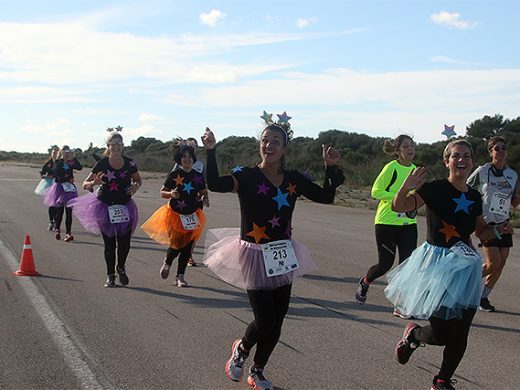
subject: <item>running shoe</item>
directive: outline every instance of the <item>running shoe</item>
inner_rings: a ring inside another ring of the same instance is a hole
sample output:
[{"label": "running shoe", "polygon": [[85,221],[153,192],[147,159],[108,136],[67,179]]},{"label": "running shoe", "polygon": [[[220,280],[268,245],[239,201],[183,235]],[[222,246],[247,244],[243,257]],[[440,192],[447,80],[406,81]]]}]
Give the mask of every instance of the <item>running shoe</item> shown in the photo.
[{"label": "running shoe", "polygon": [[120,269],[118,266],[117,268],[117,272],[119,276],[119,280],[121,285],[126,286],[129,284],[129,279],[126,273],[125,269]]},{"label": "running shoe", "polygon": [[491,305],[488,298],[481,298],[479,308],[479,310],[486,312],[495,312],[495,306]]},{"label": "running shoe", "polygon": [[244,367],[245,361],[249,355],[249,353],[245,353],[240,347],[242,340],[238,339],[233,342],[231,355],[225,366],[225,372],[229,379],[236,382],[241,381],[244,371]]},{"label": "running shoe", "polygon": [[359,284],[355,297],[358,304],[363,304],[366,302],[369,285],[367,285],[364,281],[364,276],[359,279]]},{"label": "running shoe", "polygon": [[248,385],[252,387],[255,390],[273,390],[273,383],[267,380],[263,374],[264,369],[262,369],[251,367],[249,373],[247,380]]},{"label": "running shoe", "polygon": [[184,276],[183,274],[180,274],[176,276],[176,283],[178,287],[187,287],[188,285],[189,284],[185,281]]},{"label": "running shoe", "polygon": [[64,240],[66,242],[70,242],[74,240],[74,236],[71,234],[66,234]]},{"label": "running shoe", "polygon": [[420,328],[420,326],[414,322],[410,322],[406,326],[402,337],[396,345],[395,350],[396,357],[399,363],[404,365],[408,362],[412,354],[418,347],[422,345],[414,340],[412,333],[414,329]]},{"label": "running shoe", "polygon": [[108,288],[114,288],[116,287],[115,280],[115,274],[109,274],[105,283],[104,286]]},{"label": "running shoe", "polygon": [[171,266],[171,265],[164,263],[161,268],[160,271],[160,275],[162,279],[166,279],[168,278]]},{"label": "running shoe", "polygon": [[198,264],[194,261],[192,257],[190,257],[188,261],[187,265],[191,267],[196,267]]},{"label": "running shoe", "polygon": [[61,230],[57,229],[55,231],[55,239],[57,240],[61,240],[61,236],[60,231]]},{"label": "running shoe", "polygon": [[434,377],[433,382],[431,389],[432,390],[455,390],[455,387],[452,385],[457,383],[457,379],[454,379],[447,381],[441,379],[437,377]]},{"label": "running shoe", "polygon": [[413,316],[406,315],[399,311],[399,309],[395,308],[394,308],[393,312],[393,316],[403,319],[413,319]]},{"label": "running shoe", "polygon": [[53,231],[55,228],[54,222],[49,222],[48,229],[49,231]]}]

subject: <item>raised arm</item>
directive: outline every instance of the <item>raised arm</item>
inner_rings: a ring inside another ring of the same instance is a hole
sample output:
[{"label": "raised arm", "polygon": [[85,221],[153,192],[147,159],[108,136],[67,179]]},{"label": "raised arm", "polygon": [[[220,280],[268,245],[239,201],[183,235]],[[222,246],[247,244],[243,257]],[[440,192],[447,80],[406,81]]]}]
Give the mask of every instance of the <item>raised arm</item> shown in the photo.
[{"label": "raised arm", "polygon": [[204,135],[201,138],[203,144],[207,152],[207,164],[206,168],[207,174],[207,181],[208,187],[211,191],[220,192],[234,192],[238,191],[238,181],[231,175],[219,176],[215,150],[216,141],[214,135],[209,128],[206,128]]},{"label": "raised arm", "polygon": [[392,210],[396,212],[407,212],[419,209],[420,207],[424,205],[424,201],[419,194],[413,191],[421,187],[424,183],[426,179],[426,171],[425,167],[420,167],[410,172],[410,173],[395,196],[392,203]]}]

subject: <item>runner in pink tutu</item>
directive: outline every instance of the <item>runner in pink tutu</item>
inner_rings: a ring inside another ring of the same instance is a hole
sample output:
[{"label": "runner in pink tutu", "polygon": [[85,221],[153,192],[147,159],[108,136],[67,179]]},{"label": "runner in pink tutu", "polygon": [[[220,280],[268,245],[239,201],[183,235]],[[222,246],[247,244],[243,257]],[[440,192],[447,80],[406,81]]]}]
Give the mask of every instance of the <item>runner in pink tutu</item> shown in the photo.
[{"label": "runner in pink tutu", "polygon": [[44,193],[44,205],[54,208],[54,218],[55,240],[61,240],[61,223],[65,212],[65,220],[66,234],[64,241],[69,242],[74,239],[71,231],[72,227],[72,210],[68,202],[78,196],[76,185],[74,183],[74,170],[82,170],[82,165],[74,155],[73,151],[65,144],[60,150],[58,158],[54,163],[54,178],[55,182]]},{"label": "runner in pink tutu", "polygon": [[[115,271],[117,271],[121,285],[126,286],[129,282],[125,266],[130,247],[131,236],[137,225],[138,215],[137,207],[132,197],[141,186],[142,181],[135,161],[123,155],[123,139],[120,133],[112,130],[107,137],[107,148],[103,157],[96,164],[83,184],[83,189],[90,191],[97,185],[101,185],[96,192],[91,192],[76,199],[70,203],[74,208],[74,214],[87,231],[102,235],[105,246],[104,252],[108,277],[104,287],[116,287],[115,280]],[[116,252],[117,254],[117,270],[116,267]]]},{"label": "runner in pink tutu", "polygon": [[323,188],[313,183],[298,171],[285,169],[285,157],[292,132],[286,113],[280,114],[277,122],[272,121],[272,115],[264,112],[263,118],[266,124],[262,132],[259,147],[261,162],[252,168],[237,166],[230,175],[220,177],[217,168],[215,148],[216,141],[212,132],[207,128],[202,140],[207,152],[207,180],[209,189],[218,192],[237,192],[239,200],[241,215],[241,228],[239,232],[234,229],[220,229],[208,232],[209,237],[213,234],[221,239],[210,246],[206,255],[205,264],[224,281],[246,290],[255,318],[248,326],[244,335],[233,343],[231,355],[225,366],[226,375],[233,381],[240,381],[244,372],[244,364],[252,349],[256,344],[256,350],[247,380],[248,384],[256,389],[271,389],[273,384],[264,377],[264,368],[280,337],[282,324],[289,307],[292,283],[294,278],[315,269],[315,264],[309,252],[304,245],[292,239],[292,214],[298,197],[302,195],[311,200],[322,203],[333,203],[336,187],[343,183],[344,177],[341,170],[337,165],[340,155],[333,148],[323,145],[323,157],[326,167]]}]

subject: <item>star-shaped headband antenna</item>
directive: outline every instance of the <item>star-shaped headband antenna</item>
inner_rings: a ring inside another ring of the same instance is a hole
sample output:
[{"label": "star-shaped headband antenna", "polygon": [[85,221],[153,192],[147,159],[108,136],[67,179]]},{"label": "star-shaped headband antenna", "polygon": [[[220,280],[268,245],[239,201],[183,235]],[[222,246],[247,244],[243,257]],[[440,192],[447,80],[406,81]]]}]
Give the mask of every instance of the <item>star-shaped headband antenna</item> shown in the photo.
[{"label": "star-shaped headband antenna", "polygon": [[110,127],[105,130],[108,132],[110,132],[115,131],[113,130],[115,129]]},{"label": "star-shaped headband antenna", "polygon": [[293,117],[288,116],[285,110],[282,114],[277,114],[278,118],[279,118],[277,122],[274,122],[272,118],[273,114],[269,114],[264,110],[262,115],[259,117],[263,119],[266,124],[266,125],[275,124],[289,124],[289,120],[293,119],[291,118]]},{"label": "star-shaped headband antenna", "polygon": [[114,129],[118,132],[121,132],[123,128],[123,127],[119,125]]}]

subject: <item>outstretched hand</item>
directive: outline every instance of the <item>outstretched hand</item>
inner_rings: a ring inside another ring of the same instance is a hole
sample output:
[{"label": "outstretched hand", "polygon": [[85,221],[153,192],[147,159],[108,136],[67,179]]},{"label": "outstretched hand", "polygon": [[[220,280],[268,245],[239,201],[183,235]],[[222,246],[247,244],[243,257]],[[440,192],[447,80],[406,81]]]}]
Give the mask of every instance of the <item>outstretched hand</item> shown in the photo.
[{"label": "outstretched hand", "polygon": [[420,166],[410,172],[410,173],[405,180],[401,186],[408,191],[415,190],[419,188],[423,185],[426,180],[427,174],[426,168],[424,166]]},{"label": "outstretched hand", "polygon": [[201,140],[204,146],[207,150],[211,150],[215,147],[216,143],[215,137],[212,131],[207,127],[206,126],[205,132],[201,138]]},{"label": "outstretched hand", "polygon": [[323,159],[326,165],[329,166],[337,165],[338,162],[340,158],[340,153],[331,147],[323,143],[322,147],[322,151]]}]

